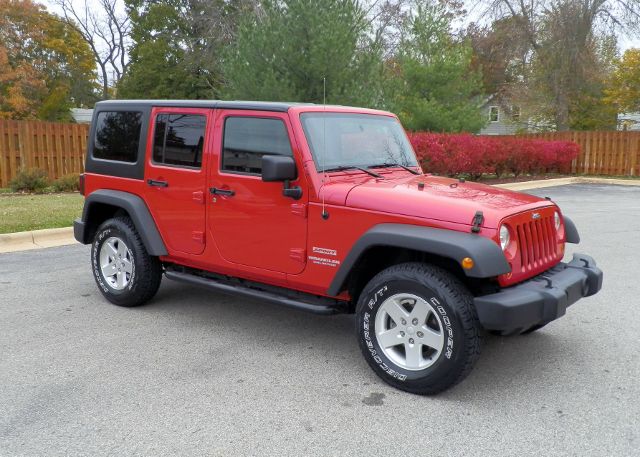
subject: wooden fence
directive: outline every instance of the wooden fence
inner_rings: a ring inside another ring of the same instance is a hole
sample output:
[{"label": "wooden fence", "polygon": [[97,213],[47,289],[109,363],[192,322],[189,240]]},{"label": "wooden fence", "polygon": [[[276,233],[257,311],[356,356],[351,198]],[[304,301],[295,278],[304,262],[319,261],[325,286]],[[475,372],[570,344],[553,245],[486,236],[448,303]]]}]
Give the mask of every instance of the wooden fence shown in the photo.
[{"label": "wooden fence", "polygon": [[[7,187],[9,182],[21,168],[39,168],[45,170],[52,180],[70,173],[79,173],[83,171],[89,125],[83,124],[71,124],[35,121],[22,121],[0,120],[0,187]],[[640,132],[587,131],[585,132],[554,132],[522,135],[527,138],[572,141],[580,145],[581,151],[579,156],[573,163],[572,172],[580,174],[640,176]]]},{"label": "wooden fence", "polygon": [[36,168],[42,169],[48,173],[49,178],[54,179],[72,173],[79,173],[83,171],[89,126],[85,124],[74,124],[34,121],[16,121],[0,119],[0,187],[7,187],[10,181],[21,168],[27,169]]},{"label": "wooden fence", "polygon": [[572,172],[578,174],[607,175],[634,176],[640,176],[640,132],[634,131],[573,131],[571,132],[555,132],[521,135],[527,138],[536,138],[550,140],[572,141],[580,145],[580,156],[572,163]]}]

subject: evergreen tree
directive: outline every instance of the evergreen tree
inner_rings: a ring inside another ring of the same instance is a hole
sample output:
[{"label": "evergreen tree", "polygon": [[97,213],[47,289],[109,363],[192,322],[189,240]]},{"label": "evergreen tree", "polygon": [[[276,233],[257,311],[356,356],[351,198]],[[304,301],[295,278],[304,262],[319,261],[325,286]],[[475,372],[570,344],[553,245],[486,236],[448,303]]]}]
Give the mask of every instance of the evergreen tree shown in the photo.
[{"label": "evergreen tree", "polygon": [[224,66],[224,74],[228,85],[225,96],[238,99],[292,101],[323,103],[323,82],[326,77],[326,103],[378,106],[382,103],[381,77],[382,73],[381,51],[372,38],[370,23],[365,10],[357,0],[265,0],[260,14],[246,17],[240,24],[235,45],[230,48]]},{"label": "evergreen tree", "polygon": [[482,88],[481,72],[472,68],[472,49],[468,43],[456,40],[451,31],[451,16],[441,4],[421,2],[417,6],[414,14],[407,18],[404,33],[396,59],[390,62],[389,71],[397,75],[391,81],[389,91],[393,109],[400,117],[406,129],[454,132],[466,131],[475,133],[486,123],[480,111]]}]

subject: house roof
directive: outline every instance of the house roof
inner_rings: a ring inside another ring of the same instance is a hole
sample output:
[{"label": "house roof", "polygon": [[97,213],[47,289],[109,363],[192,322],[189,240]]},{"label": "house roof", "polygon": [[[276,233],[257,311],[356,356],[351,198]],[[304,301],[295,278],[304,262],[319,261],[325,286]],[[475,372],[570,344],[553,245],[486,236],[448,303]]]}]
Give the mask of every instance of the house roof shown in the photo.
[{"label": "house roof", "polygon": [[71,108],[71,115],[77,123],[91,123],[92,117],[93,109],[77,108]]}]

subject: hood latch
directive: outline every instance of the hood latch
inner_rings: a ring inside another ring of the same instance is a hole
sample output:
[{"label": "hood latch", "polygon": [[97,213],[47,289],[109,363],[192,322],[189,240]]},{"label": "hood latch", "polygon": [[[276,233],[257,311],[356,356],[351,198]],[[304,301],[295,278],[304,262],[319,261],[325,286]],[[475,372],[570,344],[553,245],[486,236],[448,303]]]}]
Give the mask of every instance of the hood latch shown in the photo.
[{"label": "hood latch", "polygon": [[472,222],[472,226],[471,231],[472,233],[476,233],[480,232],[481,226],[483,222],[484,218],[483,213],[482,211],[477,211],[474,216]]}]

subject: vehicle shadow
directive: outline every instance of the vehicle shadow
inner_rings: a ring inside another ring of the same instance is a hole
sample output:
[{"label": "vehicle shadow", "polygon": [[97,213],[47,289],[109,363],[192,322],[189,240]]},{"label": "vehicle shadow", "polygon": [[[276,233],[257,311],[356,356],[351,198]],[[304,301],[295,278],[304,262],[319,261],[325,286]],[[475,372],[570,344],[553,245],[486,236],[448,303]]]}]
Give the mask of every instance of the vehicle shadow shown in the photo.
[{"label": "vehicle shadow", "polygon": [[[277,355],[284,351],[288,354],[298,354],[306,359],[315,358],[331,371],[343,373],[353,385],[361,384],[367,386],[375,385],[381,391],[393,393],[397,392],[378,379],[365,362],[360,352],[355,334],[354,315],[321,316],[254,300],[246,299],[168,281],[164,281],[161,291],[148,306],[137,308],[136,312],[164,314],[169,318],[177,315],[183,317],[190,326],[196,325],[211,330],[211,339],[232,337],[238,332],[251,335],[253,343]],[[468,378],[461,384],[433,398],[446,401],[471,402],[480,397],[516,397],[533,388],[554,388],[554,384],[560,382],[557,372],[564,357],[581,358],[580,343],[568,341],[552,331],[543,329],[529,335],[505,337],[486,335],[480,360]]]},{"label": "vehicle shadow", "polygon": [[558,382],[557,370],[562,358],[571,357],[574,361],[579,355],[578,344],[572,345],[570,341],[566,341],[546,329],[542,329],[528,335],[518,335],[505,337],[490,335],[485,336],[480,359],[466,381],[439,396],[441,400],[470,401],[479,396],[495,397],[497,401],[506,397],[514,398],[540,388],[548,389],[565,390]]}]

